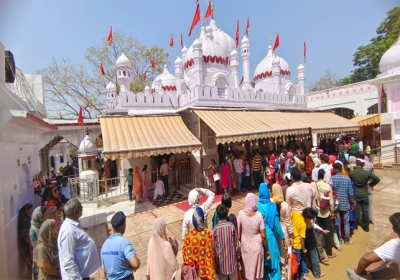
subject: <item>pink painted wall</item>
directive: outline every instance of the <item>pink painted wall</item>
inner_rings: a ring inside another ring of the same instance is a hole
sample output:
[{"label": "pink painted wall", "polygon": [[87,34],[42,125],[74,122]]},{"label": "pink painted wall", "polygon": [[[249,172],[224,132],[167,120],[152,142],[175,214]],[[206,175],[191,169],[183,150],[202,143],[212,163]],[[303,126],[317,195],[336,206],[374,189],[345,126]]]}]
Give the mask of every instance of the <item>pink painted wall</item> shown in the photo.
[{"label": "pink painted wall", "polygon": [[391,104],[391,111],[389,112],[400,112],[400,85],[398,85],[390,88],[390,92]]}]

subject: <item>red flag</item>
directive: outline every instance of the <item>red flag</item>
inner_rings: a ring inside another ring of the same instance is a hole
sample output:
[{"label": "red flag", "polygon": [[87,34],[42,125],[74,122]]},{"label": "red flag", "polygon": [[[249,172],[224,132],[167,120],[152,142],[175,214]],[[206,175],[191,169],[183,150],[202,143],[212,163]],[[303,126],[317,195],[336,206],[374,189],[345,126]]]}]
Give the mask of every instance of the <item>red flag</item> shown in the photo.
[{"label": "red flag", "polygon": [[240,82],[240,84],[241,86],[244,81],[244,76],[242,76],[242,78]]},{"label": "red flag", "polygon": [[212,10],[211,1],[209,1],[208,7],[206,13],[203,18],[203,19],[207,19],[206,18],[211,16],[212,14]]},{"label": "red flag", "polygon": [[147,77],[146,75],[146,72],[144,72],[143,77],[145,81]]},{"label": "red flag", "polygon": [[151,62],[151,66],[154,70],[155,68],[155,63],[153,58]]},{"label": "red flag", "polygon": [[304,42],[304,63],[306,63],[306,42]]},{"label": "red flag", "polygon": [[105,73],[102,63],[100,63],[100,69],[99,69],[101,74],[104,75],[105,75]]},{"label": "red flag", "polygon": [[386,103],[386,94],[383,86],[382,84],[381,97],[381,101],[384,103]]},{"label": "red flag", "polygon": [[249,17],[248,17],[246,25],[246,35],[248,36],[249,35],[248,32],[250,25]]},{"label": "red flag", "polygon": [[83,113],[82,106],[80,106],[80,109],[78,117],[78,123],[79,125],[83,125]]},{"label": "red flag", "polygon": [[182,34],[181,32],[180,38],[180,42],[182,49],[184,47],[183,36],[182,38]]},{"label": "red flag", "polygon": [[171,33],[170,39],[170,43],[169,44],[171,48],[174,46],[173,34]]},{"label": "red flag", "polygon": [[279,47],[280,41],[279,36],[279,32],[276,37],[275,43],[273,48],[273,52]]},{"label": "red flag", "polygon": [[113,43],[112,27],[111,25],[110,30],[108,35],[108,39],[107,39],[110,45]]},{"label": "red flag", "polygon": [[239,43],[239,20],[237,21],[236,36],[236,49],[238,47]]},{"label": "red flag", "polygon": [[198,3],[197,5],[196,12],[195,12],[191,27],[189,33],[189,38],[191,35],[192,31],[196,25],[200,20],[200,7]]}]

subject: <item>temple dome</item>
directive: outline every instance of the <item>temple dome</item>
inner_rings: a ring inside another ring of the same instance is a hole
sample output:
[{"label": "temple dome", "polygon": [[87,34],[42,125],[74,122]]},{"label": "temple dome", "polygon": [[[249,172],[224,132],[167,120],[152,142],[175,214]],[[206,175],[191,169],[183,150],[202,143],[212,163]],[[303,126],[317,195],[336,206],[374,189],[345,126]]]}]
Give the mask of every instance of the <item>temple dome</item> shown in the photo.
[{"label": "temple dome", "polygon": [[116,62],[116,66],[117,68],[120,67],[125,67],[132,68],[130,60],[126,57],[124,53],[123,52],[119,58],[118,58]]},{"label": "temple dome", "polygon": [[212,29],[213,39],[213,41],[217,43],[225,53],[225,57],[230,55],[231,51],[236,48],[236,45],[233,39],[226,33],[223,30],[219,29],[214,19],[212,19],[209,24],[209,25]]},{"label": "temple dome", "polygon": [[400,73],[400,35],[397,40],[383,55],[381,59],[379,64],[379,68],[382,76],[383,73],[384,74],[388,75],[389,74],[395,74]]},{"label": "temple dome", "polygon": [[272,49],[271,44],[268,49],[268,51],[267,55],[257,66],[254,72],[254,80],[256,83],[266,78],[267,77],[272,76],[272,71],[273,61],[276,64],[280,65],[280,69],[281,69],[280,73],[281,75],[290,76],[290,69],[288,64],[284,59],[273,53],[272,54]]},{"label": "temple dome", "polygon": [[116,92],[116,88],[115,84],[114,84],[110,81],[107,86],[106,88],[106,92]]},{"label": "temple dome", "polygon": [[177,79],[174,75],[169,72],[168,69],[167,65],[164,65],[164,72],[157,76],[152,85],[152,89],[155,89],[156,80],[161,80],[161,86],[164,91],[169,92],[173,91],[174,92],[176,91],[176,87]]},{"label": "temple dome", "polygon": [[97,147],[92,140],[87,134],[84,139],[82,141],[79,146],[78,153],[81,155],[96,155],[97,153]]}]

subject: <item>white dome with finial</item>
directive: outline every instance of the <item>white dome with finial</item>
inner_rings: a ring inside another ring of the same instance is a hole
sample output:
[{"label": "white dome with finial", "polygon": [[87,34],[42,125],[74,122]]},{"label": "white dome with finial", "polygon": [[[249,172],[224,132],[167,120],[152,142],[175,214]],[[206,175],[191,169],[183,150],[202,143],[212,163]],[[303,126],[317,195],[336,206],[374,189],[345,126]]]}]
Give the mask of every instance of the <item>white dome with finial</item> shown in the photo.
[{"label": "white dome with finial", "polygon": [[400,73],[400,35],[397,40],[383,55],[381,59],[379,64],[379,68],[381,73],[380,76],[383,75],[397,74]]},{"label": "white dome with finial", "polygon": [[82,141],[79,146],[78,152],[80,155],[81,156],[96,155],[97,153],[97,147],[94,143],[92,139],[90,138],[88,134],[87,133],[85,137]]},{"label": "white dome with finial", "polygon": [[130,60],[126,57],[124,53],[123,52],[119,58],[118,58],[116,62],[116,66],[117,68],[120,67],[125,67],[132,68],[132,66]]},{"label": "white dome with finial", "polygon": [[156,80],[161,80],[161,86],[164,91],[169,92],[176,92],[176,88],[177,78],[167,70],[169,69],[165,63],[163,73],[157,76],[152,85],[152,89],[155,89]]},{"label": "white dome with finial", "polygon": [[225,53],[224,56],[229,56],[233,49],[237,48],[236,47],[235,41],[226,33],[223,30],[219,29],[214,19],[212,19],[209,24],[209,25],[212,29],[213,39],[213,41],[217,43]]},{"label": "white dome with finial", "polygon": [[272,76],[272,69],[273,63],[280,65],[281,71],[280,70],[280,75],[288,76],[289,78],[290,74],[290,69],[288,63],[282,58],[272,52],[272,48],[269,44],[267,55],[257,66],[254,72],[254,79],[255,83],[256,83],[268,77]]},{"label": "white dome with finial", "polygon": [[106,88],[106,92],[116,92],[116,88],[115,84],[114,84],[110,81],[107,86]]}]

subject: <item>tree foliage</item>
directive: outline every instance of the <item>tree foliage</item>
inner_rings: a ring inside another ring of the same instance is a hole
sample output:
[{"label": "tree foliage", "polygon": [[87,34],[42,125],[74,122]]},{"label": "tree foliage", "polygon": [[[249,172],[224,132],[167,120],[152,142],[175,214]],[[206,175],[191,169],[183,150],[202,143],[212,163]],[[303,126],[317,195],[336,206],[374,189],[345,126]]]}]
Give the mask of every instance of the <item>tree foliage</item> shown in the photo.
[{"label": "tree foliage", "polygon": [[[147,83],[150,86],[155,77],[163,71],[163,65],[167,63],[168,57],[168,53],[161,47],[154,45],[149,48],[143,45],[136,39],[132,37],[118,32],[113,32],[113,44],[110,46],[105,38],[98,43],[88,47],[84,57],[84,63],[80,64],[74,64],[67,58],[58,59],[53,57],[49,66],[43,69],[36,71],[36,73],[42,75],[43,79],[48,115],[53,117],[61,115],[65,118],[76,118],[79,113],[79,105],[84,109],[84,117],[93,118],[103,113],[105,109],[105,89],[109,81],[117,83],[115,67],[115,63],[118,57],[123,53],[132,61],[132,82],[130,87],[133,92],[143,91]],[[100,63],[102,63],[105,73],[104,77],[100,72]],[[154,58],[155,69],[151,69],[151,62]],[[146,73],[147,79],[144,81],[144,73]],[[117,84],[117,91],[119,87]]]},{"label": "tree foliage", "polygon": [[355,53],[353,61],[356,68],[352,71],[349,77],[341,80],[341,85],[353,83],[375,78],[380,73],[379,68],[379,63],[382,56],[387,51],[400,35],[400,6],[398,6],[388,12],[387,17],[376,30],[377,36],[371,39],[371,44],[360,46]]},{"label": "tree foliage", "polygon": [[308,90],[309,92],[313,92],[327,89],[335,87],[340,85],[340,83],[338,79],[336,78],[336,74],[328,70],[325,70],[325,75],[318,79],[314,84],[310,84]]}]

